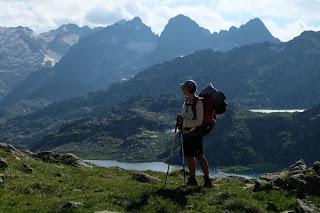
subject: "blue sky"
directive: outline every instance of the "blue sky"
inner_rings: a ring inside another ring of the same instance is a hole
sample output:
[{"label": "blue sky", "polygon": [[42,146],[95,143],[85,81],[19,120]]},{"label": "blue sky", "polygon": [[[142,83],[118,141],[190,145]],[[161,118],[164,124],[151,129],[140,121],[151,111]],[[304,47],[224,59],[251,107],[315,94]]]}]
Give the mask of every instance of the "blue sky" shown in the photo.
[{"label": "blue sky", "polygon": [[199,25],[208,29],[212,32],[224,29],[228,29],[232,26],[238,27],[253,18],[258,17],[264,22],[273,35],[284,41],[289,40],[298,35],[303,31],[308,30],[320,31],[320,0],[210,0],[102,0],[65,0],[61,1],[53,0],[0,0],[0,26],[28,26],[38,33],[55,28],[65,23],[74,23],[81,26],[86,25],[92,27],[109,25],[121,19],[130,19],[138,15],[143,22],[150,26],[155,33],[160,34],[168,20],[170,18],[178,14],[184,14],[196,21]]}]

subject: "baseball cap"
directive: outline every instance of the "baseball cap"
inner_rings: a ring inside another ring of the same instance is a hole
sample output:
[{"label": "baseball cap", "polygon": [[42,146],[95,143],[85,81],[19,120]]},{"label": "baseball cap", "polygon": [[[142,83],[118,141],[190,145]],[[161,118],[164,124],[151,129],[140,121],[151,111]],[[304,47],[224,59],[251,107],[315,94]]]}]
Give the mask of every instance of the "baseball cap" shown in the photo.
[{"label": "baseball cap", "polygon": [[190,92],[195,92],[196,90],[196,86],[197,88],[196,82],[193,80],[186,80],[184,83],[180,84],[180,86],[181,88],[185,86],[187,87]]}]

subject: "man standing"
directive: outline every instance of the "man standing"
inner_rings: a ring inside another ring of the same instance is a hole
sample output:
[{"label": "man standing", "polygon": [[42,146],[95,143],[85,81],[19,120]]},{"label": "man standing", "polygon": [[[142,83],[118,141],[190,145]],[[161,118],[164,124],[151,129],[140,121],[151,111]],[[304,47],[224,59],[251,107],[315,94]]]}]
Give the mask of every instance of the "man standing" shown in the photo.
[{"label": "man standing", "polygon": [[195,177],[196,163],[196,159],[199,161],[204,175],[204,186],[212,188],[212,183],[209,177],[209,173],[208,164],[207,160],[203,153],[203,136],[201,130],[204,114],[203,101],[197,96],[195,94],[197,88],[196,82],[192,80],[188,80],[180,85],[184,95],[186,96],[186,100],[183,105],[181,116],[177,116],[177,122],[182,124],[182,125],[183,149],[184,156],[187,157],[188,164],[190,175],[186,184],[194,186],[198,185],[197,181]]}]

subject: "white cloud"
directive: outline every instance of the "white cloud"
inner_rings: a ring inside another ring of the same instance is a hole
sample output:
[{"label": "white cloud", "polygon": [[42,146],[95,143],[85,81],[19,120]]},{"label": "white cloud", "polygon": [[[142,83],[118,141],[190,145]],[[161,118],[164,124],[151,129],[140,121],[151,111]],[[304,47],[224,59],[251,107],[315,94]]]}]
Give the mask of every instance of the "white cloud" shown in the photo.
[{"label": "white cloud", "polygon": [[292,39],[294,34],[294,37],[297,36],[302,33],[302,32],[307,30],[320,31],[320,26],[313,26],[307,25],[307,23],[301,20],[299,20],[295,22],[286,24],[286,25],[280,27],[278,24],[271,20],[266,20],[264,22],[268,29],[276,35],[277,37],[282,38],[283,41],[287,41]]},{"label": "white cloud", "polygon": [[218,31],[222,29],[227,29],[233,26],[238,26],[246,22],[251,18],[260,17],[265,23],[274,36],[278,37],[282,40],[286,41],[298,35],[304,30],[319,30],[320,26],[320,0],[211,0],[133,0],[65,0],[61,1],[45,0],[0,0],[0,26],[16,26],[18,25],[27,26],[38,32],[45,31],[57,27],[63,23],[71,22],[80,25],[88,25],[92,27],[111,24],[121,19],[129,19],[138,16],[157,33],[160,34],[168,20],[170,18],[178,14],[184,14],[192,18],[200,25],[212,31]]}]

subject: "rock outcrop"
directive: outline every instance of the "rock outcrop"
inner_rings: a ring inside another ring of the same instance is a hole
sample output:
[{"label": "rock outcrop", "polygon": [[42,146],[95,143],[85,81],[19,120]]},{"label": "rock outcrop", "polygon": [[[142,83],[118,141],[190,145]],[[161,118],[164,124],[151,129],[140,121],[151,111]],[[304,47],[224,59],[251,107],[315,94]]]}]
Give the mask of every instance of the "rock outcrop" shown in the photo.
[{"label": "rock outcrop", "polygon": [[0,149],[6,152],[8,152],[14,155],[15,156],[23,156],[26,155],[22,152],[18,150],[14,147],[11,145],[10,144],[0,143]]},{"label": "rock outcrop", "polygon": [[299,213],[319,213],[320,211],[311,201],[309,201],[297,199],[298,206],[297,211]]},{"label": "rock outcrop", "polygon": [[276,173],[268,173],[262,176],[255,182],[254,191],[266,191],[281,188],[289,191],[295,194],[299,197],[303,197],[308,194],[320,195],[320,177],[319,173],[320,169],[320,162],[318,161],[314,162],[311,166],[307,166],[304,160],[298,160],[292,165],[288,168],[280,172]]},{"label": "rock outcrop", "polygon": [[[30,151],[26,150],[21,151],[12,146],[12,145],[0,143],[0,150],[10,153],[15,157],[17,158],[22,157],[28,157],[50,163],[57,163],[74,166],[79,167],[88,167],[89,165],[81,160],[81,159],[74,155],[69,153],[57,153],[49,151],[46,151],[38,153],[34,153]],[[25,164],[22,169],[26,172],[31,173],[33,172],[33,170],[29,165]],[[5,161],[0,159],[0,168],[6,166]]]},{"label": "rock outcrop", "polygon": [[52,163],[59,163],[63,164],[68,165],[79,167],[87,167],[88,165],[75,155],[68,153],[57,153],[49,151],[44,151],[46,152],[41,152],[34,155],[34,157],[40,159],[45,162]]},{"label": "rock outcrop", "polygon": [[157,178],[143,173],[134,173],[132,177],[134,177],[132,178],[140,182],[147,183],[160,181],[161,180]]}]

